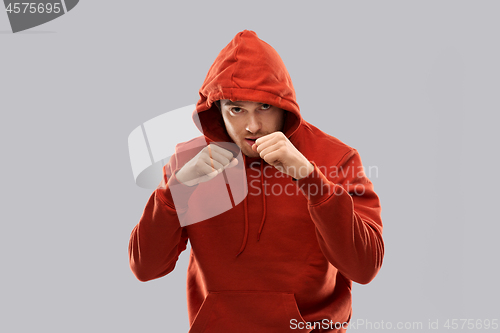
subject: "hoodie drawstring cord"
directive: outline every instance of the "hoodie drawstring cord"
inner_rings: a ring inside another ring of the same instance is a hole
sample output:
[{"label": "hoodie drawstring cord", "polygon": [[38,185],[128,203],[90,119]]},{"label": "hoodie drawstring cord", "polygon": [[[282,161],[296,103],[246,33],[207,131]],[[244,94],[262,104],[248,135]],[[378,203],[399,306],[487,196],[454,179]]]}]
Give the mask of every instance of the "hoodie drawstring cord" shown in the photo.
[{"label": "hoodie drawstring cord", "polygon": [[235,256],[237,257],[242,253],[246,246],[248,238],[248,231],[249,227],[248,218],[248,209],[247,198],[245,197],[244,201],[245,229],[243,241],[240,249],[237,255]]},{"label": "hoodie drawstring cord", "polygon": [[263,214],[260,227],[258,233],[257,240],[259,241],[266,219],[266,209],[267,211],[266,202],[266,196],[264,192],[263,181],[264,183],[264,171],[263,173],[264,165],[264,161],[262,161],[261,164],[261,189],[262,197],[263,205],[262,203],[263,209]]},{"label": "hoodie drawstring cord", "polygon": [[[246,246],[248,239],[249,230],[248,207],[248,203],[247,199],[248,195],[244,197],[244,216],[245,228],[244,235],[241,247],[236,257],[238,257],[244,250]],[[263,171],[263,162],[262,160],[260,169],[261,173],[261,193],[263,200],[263,214],[258,234],[257,240],[259,241],[265,223],[267,211],[265,195],[263,185],[264,178]],[[245,157],[243,154],[243,158],[245,162]]]}]

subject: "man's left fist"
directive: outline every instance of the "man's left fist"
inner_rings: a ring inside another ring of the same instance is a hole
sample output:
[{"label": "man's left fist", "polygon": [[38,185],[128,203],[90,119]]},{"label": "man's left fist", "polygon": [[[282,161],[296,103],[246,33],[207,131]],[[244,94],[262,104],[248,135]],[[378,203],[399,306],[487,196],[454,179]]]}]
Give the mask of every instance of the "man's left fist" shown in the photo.
[{"label": "man's left fist", "polygon": [[307,159],[288,139],[283,133],[278,131],[259,138],[255,142],[252,146],[252,150],[258,152],[261,158],[280,171],[290,176],[295,179],[299,179],[307,177],[314,170],[314,166]]}]

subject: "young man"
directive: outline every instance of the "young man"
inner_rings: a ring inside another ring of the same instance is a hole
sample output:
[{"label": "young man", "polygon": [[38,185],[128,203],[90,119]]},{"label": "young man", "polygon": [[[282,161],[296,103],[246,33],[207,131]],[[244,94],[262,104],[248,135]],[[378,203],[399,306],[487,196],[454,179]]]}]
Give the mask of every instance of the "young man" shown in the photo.
[{"label": "young man", "polygon": [[[187,283],[189,318],[192,332],[345,332],[351,317],[351,281],[366,284],[373,279],[381,267],[384,251],[379,200],[363,170],[358,152],[308,123],[301,117],[290,77],[280,57],[272,47],[258,38],[254,31],[239,32],[220,53],[211,68],[199,93],[201,97],[192,116],[204,136],[178,145],[176,153],[164,168],[164,179],[161,185],[150,197],[140,221],[131,234],[129,253],[131,269],[140,281],[145,281],[161,277],[172,271],[179,255],[185,249],[188,238],[192,246]],[[228,208],[221,204],[228,195],[231,199]],[[240,179],[244,186],[232,186]]]}]

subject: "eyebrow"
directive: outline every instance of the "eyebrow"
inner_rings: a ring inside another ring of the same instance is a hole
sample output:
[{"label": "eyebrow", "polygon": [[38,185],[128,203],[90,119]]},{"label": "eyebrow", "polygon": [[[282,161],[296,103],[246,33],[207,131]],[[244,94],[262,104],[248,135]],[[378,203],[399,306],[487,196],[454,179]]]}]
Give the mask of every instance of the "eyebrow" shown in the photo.
[{"label": "eyebrow", "polygon": [[[229,101],[224,104],[225,105],[231,106],[235,106],[242,107],[243,105],[239,103],[241,102],[235,101],[236,102]],[[265,103],[257,103],[260,105],[267,104]]]}]

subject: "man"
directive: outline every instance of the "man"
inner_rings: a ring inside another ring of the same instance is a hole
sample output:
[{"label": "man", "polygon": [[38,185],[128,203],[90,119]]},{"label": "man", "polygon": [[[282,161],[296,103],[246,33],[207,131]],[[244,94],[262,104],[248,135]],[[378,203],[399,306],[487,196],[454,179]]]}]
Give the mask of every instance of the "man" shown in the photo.
[{"label": "man", "polygon": [[[272,47],[258,38],[254,31],[239,32],[220,53],[210,69],[203,85],[193,118],[204,135],[177,146],[176,153],[164,168],[163,183],[150,197],[140,221],[131,234],[129,252],[131,268],[139,280],[145,281],[161,277],[172,271],[179,255],[185,249],[188,238],[192,245],[187,282],[189,318],[192,332],[345,332],[351,317],[351,281],[366,284],[373,279],[381,267],[384,253],[379,200],[363,170],[357,151],[306,122],[301,117],[290,77],[280,57]],[[238,183],[239,175],[244,175],[242,187],[230,185]],[[229,196],[232,200],[228,208],[222,204]]]}]

